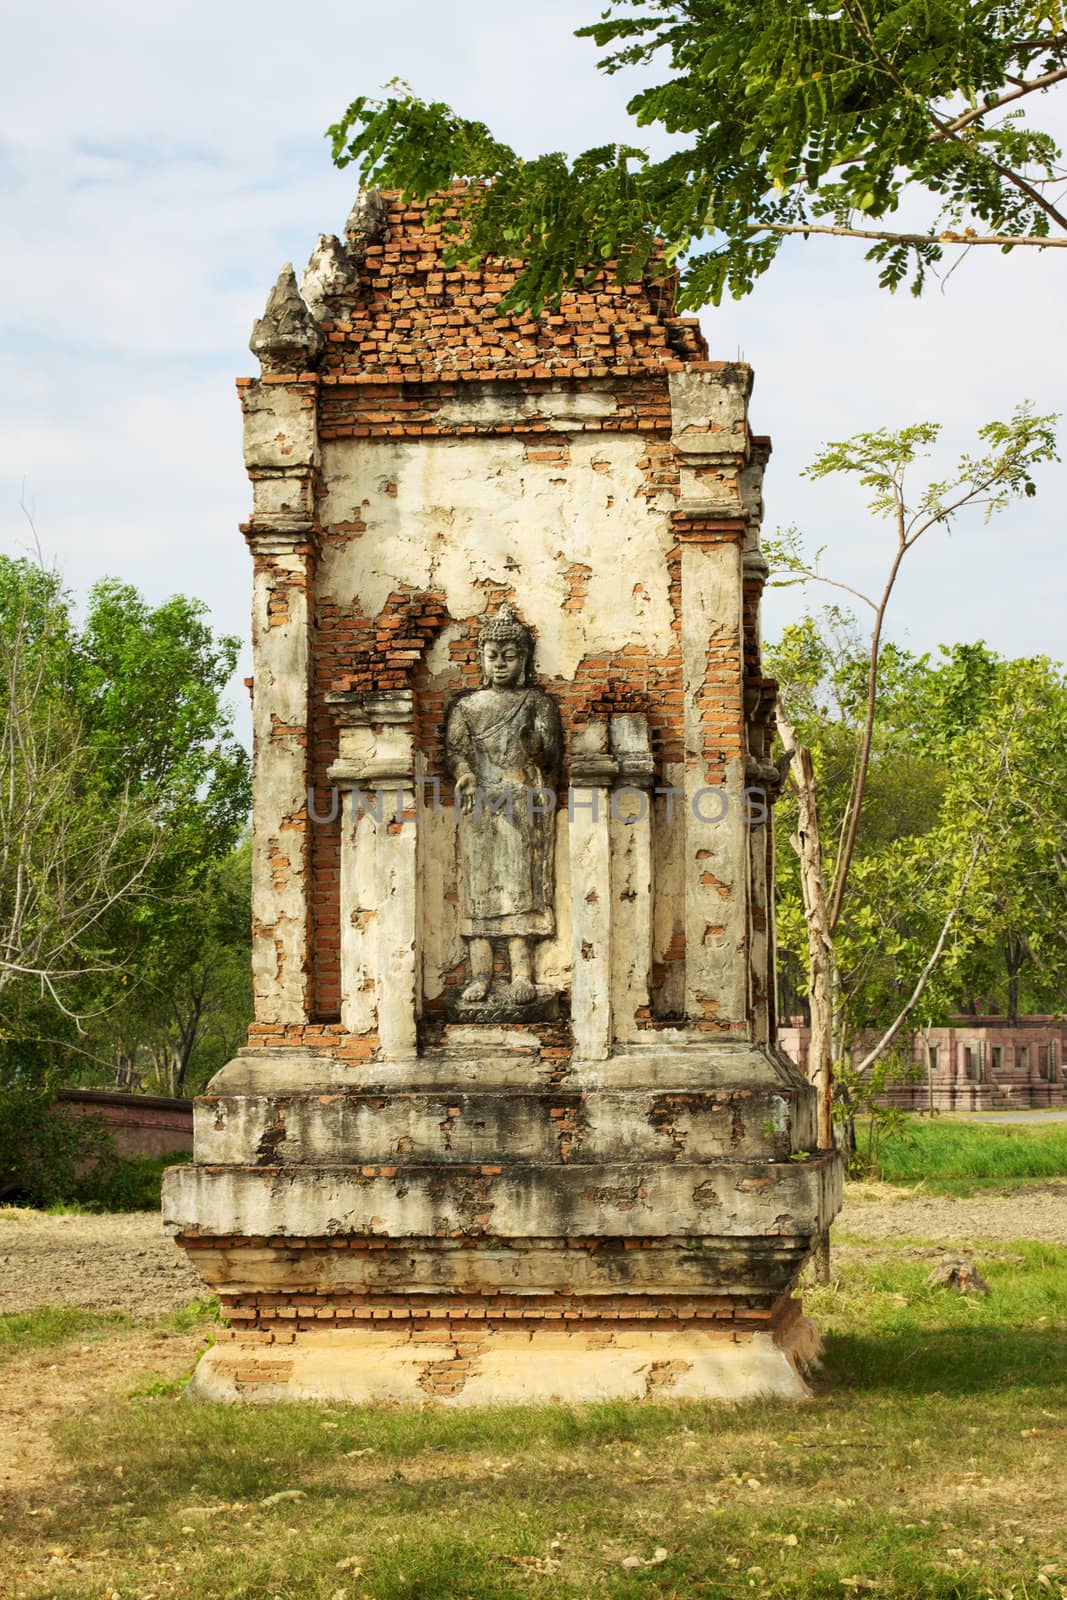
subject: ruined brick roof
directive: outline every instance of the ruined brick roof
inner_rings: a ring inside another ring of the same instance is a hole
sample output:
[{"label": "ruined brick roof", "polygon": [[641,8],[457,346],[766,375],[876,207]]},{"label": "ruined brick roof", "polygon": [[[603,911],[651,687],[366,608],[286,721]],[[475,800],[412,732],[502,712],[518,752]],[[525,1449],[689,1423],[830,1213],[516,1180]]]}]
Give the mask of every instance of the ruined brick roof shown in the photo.
[{"label": "ruined brick roof", "polygon": [[665,269],[662,278],[621,286],[603,271],[592,285],[564,295],[558,310],[547,308],[541,317],[497,318],[493,310],[516,279],[516,264],[490,258],[474,270],[444,267],[442,225],[426,221],[427,205],[404,205],[398,192],[384,194],[385,223],[372,242],[363,246],[354,285],[325,299],[327,344],[319,369],[326,379],[346,377],[374,381],[434,381],[444,378],[514,380],[633,376],[675,370],[686,360],[706,360],[707,348],[696,319],[673,316],[676,275]]}]

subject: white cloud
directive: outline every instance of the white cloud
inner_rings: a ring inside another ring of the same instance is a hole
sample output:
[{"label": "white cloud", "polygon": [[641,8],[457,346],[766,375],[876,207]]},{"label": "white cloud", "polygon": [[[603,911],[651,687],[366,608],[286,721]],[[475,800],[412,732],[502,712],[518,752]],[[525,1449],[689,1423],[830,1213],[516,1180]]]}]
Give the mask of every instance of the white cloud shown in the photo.
[{"label": "white cloud", "polygon": [[[202,595],[225,630],[247,633],[248,563],[236,524],[248,511],[232,376],[253,370],[247,335],[283,260],[302,266],[318,232],[340,230],[356,179],[331,167],[323,131],[357,93],[373,93],[398,72],[421,93],[449,101],[530,153],[636,136],[623,110],[634,83],[595,73],[596,47],[570,34],[598,14],[597,0],[549,0],[513,9],[483,0],[398,0],[386,8],[355,0],[324,0],[300,16],[277,0],[135,4],[130,0],[43,0],[21,11],[0,68],[0,176],[9,247],[0,261],[3,468],[0,477],[0,549],[21,548],[26,532],[19,502],[24,479],[44,540],[79,589],[106,572],[127,576],[155,600],[179,589]],[[856,246],[799,244],[747,302],[703,315],[714,356],[731,358],[741,349],[758,371],[753,420],[776,439],[767,485],[770,521],[798,521],[827,545],[830,565],[868,580],[881,566],[860,497],[797,476],[823,439],[928,416],[943,420],[953,450],[967,446],[975,425],[1029,395],[1046,409],[1062,407],[1060,258],[977,258],[921,302],[877,291]],[[902,587],[894,631],[918,643],[983,635],[1000,650],[1062,649],[1060,477],[1047,473],[1034,506],[919,553]]]},{"label": "white cloud", "polygon": [[[1040,256],[1019,251],[1010,259],[974,251],[942,293],[935,287],[920,299],[881,291],[859,245],[813,241],[790,246],[791,260],[767,276],[747,302],[704,313],[704,325],[716,354],[736,355],[738,344],[756,369],[753,425],[772,434],[775,448],[767,479],[768,524],[798,524],[816,544],[827,545],[824,569],[863,588],[878,582],[886,570],[889,529],[867,515],[865,491],[841,478],[807,482],[799,475],[825,442],[857,431],[927,420],[943,423],[943,436],[929,468],[934,476],[976,445],[977,428],[1029,398],[1043,411],[1065,410],[1066,397],[1058,345],[1050,333],[1062,320],[1062,258],[1055,252]],[[934,530],[909,559],[892,612],[890,632],[918,649],[938,642],[983,637],[1002,652],[1063,654],[1062,466],[1041,470],[1038,496],[983,524],[981,513],[961,519],[951,537]],[[799,591],[769,598],[766,624],[771,630],[801,607]]]}]

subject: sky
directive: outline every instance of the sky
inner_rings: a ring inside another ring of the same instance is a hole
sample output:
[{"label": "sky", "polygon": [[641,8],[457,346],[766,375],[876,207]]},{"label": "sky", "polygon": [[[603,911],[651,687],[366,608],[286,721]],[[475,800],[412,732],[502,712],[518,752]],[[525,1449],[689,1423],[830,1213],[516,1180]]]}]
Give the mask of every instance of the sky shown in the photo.
[{"label": "sky", "polygon": [[[597,47],[572,33],[599,13],[598,0],[534,0],[517,8],[486,0],[324,0],[300,9],[271,0],[135,4],[130,0],[37,0],[9,21],[0,74],[0,191],[6,238],[0,258],[0,552],[23,554],[34,537],[77,595],[106,574],[134,583],[153,604],[178,591],[202,597],[217,629],[248,638],[251,563],[237,526],[250,512],[233,378],[257,371],[247,338],[282,264],[292,259],[299,275],[319,232],[341,233],[357,185],[354,172],[333,169],[323,131],[358,94],[374,94],[398,75],[423,96],[447,101],[529,155],[616,140],[643,142],[624,112],[635,79],[596,73]],[[930,420],[944,424],[939,469],[974,444],[975,428],[1029,398],[1042,411],[1067,411],[1063,254],[972,252],[950,279],[919,299],[880,290],[858,243],[792,241],[750,297],[700,313],[713,359],[747,359],[755,368],[752,426],[775,441],[765,486],[767,531],[795,524],[824,552],[823,570],[863,590],[877,583],[890,557],[890,529],[867,514],[862,489],[838,479],[809,482],[800,475],[824,443],[866,429]],[[1064,465],[1043,470],[1037,498],[983,526],[980,516],[928,537],[907,560],[888,633],[914,651],[981,637],[1001,653],[1065,655]],[[772,591],[764,604],[768,638],[804,607],[801,594]],[[233,693],[240,731],[247,737],[246,644]],[[1067,115],[1049,98],[1039,120],[1067,142]]]}]

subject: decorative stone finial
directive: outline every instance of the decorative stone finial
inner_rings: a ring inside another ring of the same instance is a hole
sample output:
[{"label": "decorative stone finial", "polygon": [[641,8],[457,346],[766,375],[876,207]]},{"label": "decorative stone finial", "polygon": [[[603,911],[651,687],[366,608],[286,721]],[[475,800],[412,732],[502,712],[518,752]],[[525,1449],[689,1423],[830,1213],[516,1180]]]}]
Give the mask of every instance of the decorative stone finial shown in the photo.
[{"label": "decorative stone finial", "polygon": [[340,295],[352,286],[355,276],[353,265],[344,246],[336,236],[320,234],[300,281],[300,292],[315,318],[320,321],[329,315],[330,308],[326,304],[327,297]]},{"label": "decorative stone finial", "polygon": [[264,373],[299,371],[313,366],[325,346],[324,336],[300,295],[291,263],[286,263],[268,297],[263,315],[255,322],[249,347],[259,360]]},{"label": "decorative stone finial", "polygon": [[378,188],[360,188],[346,224],[346,231],[349,247],[349,253],[353,261],[361,260],[369,245],[377,241],[383,229],[387,213],[387,206]]}]

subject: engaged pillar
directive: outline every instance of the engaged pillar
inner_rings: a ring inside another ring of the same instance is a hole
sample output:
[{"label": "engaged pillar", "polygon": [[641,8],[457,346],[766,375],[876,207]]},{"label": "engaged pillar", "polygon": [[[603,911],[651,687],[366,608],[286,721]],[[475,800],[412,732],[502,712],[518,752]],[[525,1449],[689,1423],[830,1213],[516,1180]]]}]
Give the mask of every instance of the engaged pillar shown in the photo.
[{"label": "engaged pillar", "polygon": [[649,1016],[653,929],[653,857],[651,793],[653,781],[653,762],[647,718],[639,714],[621,714],[611,717],[609,736],[610,750],[617,764],[617,781],[610,797],[612,952],[612,999],[613,1037],[619,1041],[635,1040],[642,1035],[638,1023]]},{"label": "engaged pillar", "polygon": [[611,997],[611,908],[610,790],[619,766],[610,752],[608,726],[605,719],[594,719],[576,732],[571,764],[571,786],[568,798],[568,829],[572,906],[572,937],[573,967],[571,1004],[575,1057],[586,1060],[604,1060],[610,1055],[612,1034]]},{"label": "engaged pillar", "polygon": [[680,500],[673,521],[680,548],[683,693],[686,963],[685,1008],[688,1019],[713,1031],[744,1033],[750,1025],[748,983],[748,842],[744,810],[743,613],[742,558],[749,516],[741,477],[751,452],[746,413],[751,380],[747,368],[708,369],[671,374],[672,443],[680,458]]},{"label": "engaged pillar", "polygon": [[307,986],[309,963],[308,823],[307,804],[308,770],[309,596],[313,588],[318,545],[312,510],[312,480],[317,459],[315,381],[301,382],[294,376],[258,386],[242,385],[245,463],[254,486],[254,514],[244,530],[254,561],[253,606],[253,973],[256,1023],[271,1025],[301,1024],[307,1021]]},{"label": "engaged pillar", "polygon": [[377,1032],[381,1059],[402,1060],[415,1056],[420,1005],[419,964],[419,840],[412,694],[399,689],[371,695],[338,694],[327,697],[342,727],[338,761],[330,768],[330,778],[344,793],[341,871],[342,1021],[351,1033]]}]

